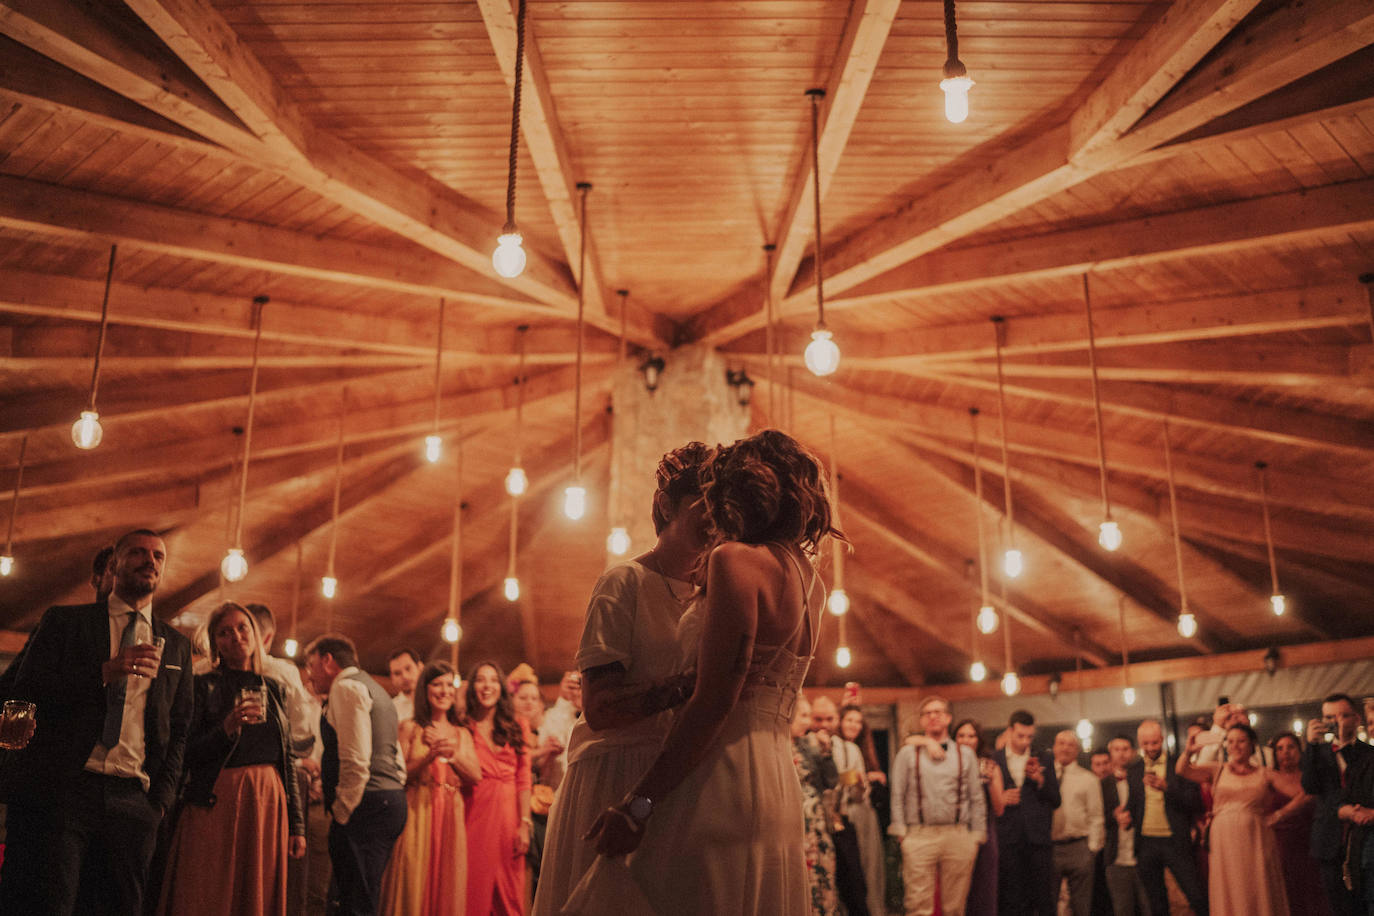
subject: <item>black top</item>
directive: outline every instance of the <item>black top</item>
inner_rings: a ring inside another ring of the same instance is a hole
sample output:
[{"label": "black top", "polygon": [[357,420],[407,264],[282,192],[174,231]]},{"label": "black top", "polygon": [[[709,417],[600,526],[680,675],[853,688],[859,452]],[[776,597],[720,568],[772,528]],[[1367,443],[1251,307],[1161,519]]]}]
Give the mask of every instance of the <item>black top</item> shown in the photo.
[{"label": "black top", "polygon": [[[282,745],[280,739],[281,725],[277,720],[277,706],[268,702],[267,721],[257,724],[245,724],[241,726],[239,738],[223,767],[228,768],[268,764],[275,765],[282,759]],[[224,679],[232,697],[236,698],[240,689],[247,687],[260,687],[263,678],[254,672],[224,669]]]}]

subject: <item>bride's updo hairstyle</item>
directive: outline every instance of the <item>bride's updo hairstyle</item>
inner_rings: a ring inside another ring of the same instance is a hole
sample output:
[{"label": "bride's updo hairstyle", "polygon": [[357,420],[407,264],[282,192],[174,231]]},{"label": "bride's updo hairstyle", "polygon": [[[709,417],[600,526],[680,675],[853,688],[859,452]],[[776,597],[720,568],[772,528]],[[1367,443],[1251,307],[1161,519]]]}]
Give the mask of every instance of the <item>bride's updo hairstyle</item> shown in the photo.
[{"label": "bride's updo hairstyle", "polygon": [[733,541],[755,544],[774,542],[799,545],[805,553],[816,556],[826,535],[844,536],[831,526],[831,510],[825,475],[819,461],[789,436],[771,428],[721,449],[702,472],[702,489],[716,542]]},{"label": "bride's updo hairstyle", "polygon": [[[675,509],[683,498],[699,496],[701,491],[701,472],[716,450],[699,441],[692,441],[663,455],[656,471],[657,492],[665,495],[667,506]],[[659,500],[654,499],[652,509],[652,517],[656,534],[661,534],[671,520],[662,509]]]}]

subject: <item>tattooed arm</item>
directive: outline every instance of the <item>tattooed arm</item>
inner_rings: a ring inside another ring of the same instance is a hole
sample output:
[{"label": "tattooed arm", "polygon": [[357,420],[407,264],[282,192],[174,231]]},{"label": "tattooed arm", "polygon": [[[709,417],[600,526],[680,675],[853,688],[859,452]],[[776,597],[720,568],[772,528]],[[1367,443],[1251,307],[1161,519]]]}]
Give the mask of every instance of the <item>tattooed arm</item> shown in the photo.
[{"label": "tattooed arm", "polygon": [[596,730],[622,727],[680,705],[691,695],[696,679],[695,672],[674,675],[651,683],[625,684],[626,670],[620,663],[611,663],[582,671],[585,702],[584,713],[588,725]]}]

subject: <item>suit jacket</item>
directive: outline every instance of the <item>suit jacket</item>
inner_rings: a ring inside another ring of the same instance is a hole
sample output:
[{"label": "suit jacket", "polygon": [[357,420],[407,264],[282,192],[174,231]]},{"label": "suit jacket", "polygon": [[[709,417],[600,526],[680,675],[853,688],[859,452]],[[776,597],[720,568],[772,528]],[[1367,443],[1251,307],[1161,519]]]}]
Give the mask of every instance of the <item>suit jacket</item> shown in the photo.
[{"label": "suit jacket", "polygon": [[[1061,798],[1053,758],[1048,752],[1037,755],[1045,777],[1043,784],[1038,787],[1028,778],[1022,786],[1021,804],[1007,807],[1003,814],[995,819],[999,845],[1004,846],[1012,844],[1051,845],[1053,812],[1060,806]],[[1015,786],[1008,766],[1005,748],[994,752],[992,760],[1001,768],[1004,786],[1011,788]]]},{"label": "suit jacket", "polygon": [[[1344,854],[1343,841],[1343,825],[1337,815],[1341,802],[1342,786],[1340,770],[1332,747],[1325,744],[1310,744],[1305,748],[1301,761],[1301,781],[1304,791],[1316,798],[1311,834],[1310,855],[1319,861],[1339,861]],[[1367,757],[1374,756],[1374,747],[1357,740],[1348,747],[1347,774],[1353,773],[1355,766]]]},{"label": "suit jacket", "polygon": [[[1165,753],[1165,787],[1164,791],[1165,813],[1173,839],[1191,843],[1192,829],[1195,819],[1206,812],[1200,786],[1191,780],[1178,775],[1175,770],[1178,755]],[[1143,778],[1145,762],[1143,757],[1138,757],[1127,767],[1128,779],[1132,779],[1132,793],[1138,783],[1141,787],[1141,799],[1140,820],[1137,824],[1137,841],[1140,836],[1139,831],[1144,821],[1144,793]]]},{"label": "suit jacket", "polygon": [[[1105,827],[1104,862],[1108,865],[1115,864],[1119,850],[1119,828],[1115,818],[1115,810],[1121,804],[1115,775],[1109,774],[1101,780]],[[1143,767],[1127,767],[1126,774],[1128,793],[1126,807],[1131,819],[1133,828],[1138,831],[1144,816],[1144,801]]]},{"label": "suit jacket", "polygon": [[[80,773],[102,733],[107,703],[100,666],[111,657],[107,604],[103,602],[46,610],[29,643],[13,683],[13,696],[37,704],[36,731],[27,748],[14,755],[0,784],[7,799],[22,801],[38,799],[51,803],[58,801],[65,786]],[[144,770],[150,779],[149,802],[164,810],[170,807],[179,784],[193,701],[190,641],[163,621],[153,618],[152,632],[165,639],[160,669],[150,683],[146,701]]]}]

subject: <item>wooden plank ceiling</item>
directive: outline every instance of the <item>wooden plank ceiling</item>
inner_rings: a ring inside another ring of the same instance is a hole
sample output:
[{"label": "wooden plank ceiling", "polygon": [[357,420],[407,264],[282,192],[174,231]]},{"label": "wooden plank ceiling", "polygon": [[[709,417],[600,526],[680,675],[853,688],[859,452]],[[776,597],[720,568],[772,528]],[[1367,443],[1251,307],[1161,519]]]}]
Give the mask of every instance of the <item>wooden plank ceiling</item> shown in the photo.
[{"label": "wooden plank ceiling", "polygon": [[[166,530],[172,559],[157,613],[194,623],[217,601],[247,402],[253,296],[268,295],[243,540],[251,572],[227,594],[297,611],[303,640],[332,625],[356,636],[371,667],[401,644],[435,651],[447,602],[456,441],[463,439],[463,657],[531,662],[549,680],[572,660],[586,593],[604,564],[611,377],[616,368],[623,288],[630,362],[690,341],[719,348],[758,380],[753,423],[782,426],[841,467],[854,666],[835,667],[836,627],[828,627],[814,680],[909,686],[962,680],[975,654],[1002,671],[1002,635],[975,639],[978,511],[1000,550],[1009,491],[1026,575],[990,581],[1023,674],[1071,668],[1077,644],[1091,665],[1345,638],[1374,632],[1374,359],[1369,291],[1358,279],[1374,267],[1374,7],[1289,0],[965,0],[957,5],[961,58],[976,82],[966,123],[946,123],[937,84],[946,52],[938,0],[529,0],[517,216],[531,259],[520,279],[496,278],[488,254],[504,219],[516,20],[510,1],[396,2],[389,0],[0,0],[0,488],[6,513],[27,440],[14,538],[15,574],[0,582],[0,628],[24,630],[50,602],[84,600],[88,558],[122,529],[141,524]],[[825,87],[819,143],[827,320],[845,355],[834,377],[813,379],[798,359],[816,317],[809,87]],[[589,181],[582,447],[592,509],[576,527],[554,510],[571,469],[581,181]],[[519,559],[526,590],[517,606],[499,596],[506,561],[517,326],[529,324],[523,459],[533,485],[521,508]],[[118,245],[99,395],[105,442],[91,454],[74,450],[68,427],[86,401],[110,244]],[[1110,500],[1126,546],[1108,555],[1095,542],[1102,511],[1083,295],[1092,293]],[[1180,599],[1162,441],[1167,420],[1176,474],[1183,578],[1201,630],[1188,640],[1175,629]],[[433,423],[435,329],[440,298],[448,303],[439,415],[450,446],[438,466],[423,461],[420,441]],[[330,535],[338,414],[347,411],[338,533],[338,599],[318,596]],[[1266,461],[1275,557],[1290,613],[1274,617],[1255,462]],[[1005,417],[997,396],[993,316],[1004,317]],[[764,304],[772,293],[780,360],[770,370]],[[969,408],[979,409],[980,508]]]}]

